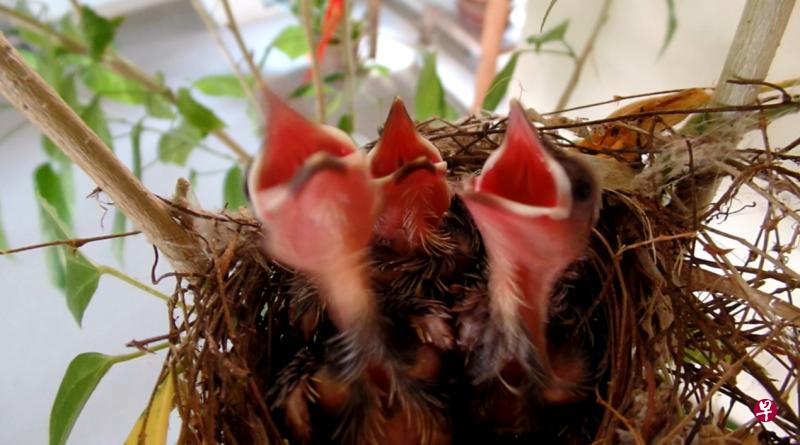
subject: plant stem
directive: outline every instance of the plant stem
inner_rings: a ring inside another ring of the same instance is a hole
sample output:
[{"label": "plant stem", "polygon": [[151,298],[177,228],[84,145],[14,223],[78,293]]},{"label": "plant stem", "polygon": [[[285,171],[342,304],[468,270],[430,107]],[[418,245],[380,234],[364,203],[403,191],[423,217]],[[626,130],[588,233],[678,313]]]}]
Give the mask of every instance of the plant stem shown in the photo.
[{"label": "plant stem", "polygon": [[351,121],[355,126],[356,118],[356,67],[354,51],[351,33],[351,14],[352,0],[344,0],[344,6],[343,29],[344,34],[343,43],[344,56],[346,63],[347,74],[346,79],[346,90],[348,98],[347,103]]},{"label": "plant stem", "polygon": [[[153,77],[144,72],[128,61],[116,55],[109,52],[102,62],[118,74],[130,80],[136,81],[153,93],[161,94],[173,104],[177,102],[175,94],[168,88],[162,85]],[[57,41],[68,50],[80,54],[87,54],[88,50],[84,45],[53,29],[49,26],[33,18],[0,4],[0,14],[7,17],[19,26],[41,33]],[[237,156],[243,165],[248,165],[251,160],[251,156],[223,130],[219,129],[212,132],[215,137]]]},{"label": "plant stem", "polygon": [[171,301],[171,297],[161,292],[154,288],[150,287],[119,270],[109,266],[101,265],[97,265],[95,266],[101,274],[106,274],[114,277],[132,286],[168,303]]},{"label": "plant stem", "polygon": [[223,40],[218,28],[200,0],[191,0],[193,7],[214,39],[217,45],[221,50],[232,69],[241,87],[255,108],[259,107],[255,95],[250,84],[241,70],[230,51]]},{"label": "plant stem", "polygon": [[300,0],[300,10],[303,26],[308,44],[311,65],[312,81],[315,90],[316,106],[316,112],[319,123],[324,124],[326,119],[325,114],[325,100],[322,80],[320,70],[320,63],[315,50],[311,12],[311,0]]},{"label": "plant stem", "polygon": [[240,31],[236,20],[229,2],[228,0],[220,0],[225,11],[228,22],[228,27],[233,35],[238,47],[250,69],[253,77],[256,81],[260,90],[268,88],[268,86],[262,75],[261,71],[255,64],[251,53],[245,43]]},{"label": "plant stem", "polygon": [[118,206],[150,240],[157,247],[169,258],[174,268],[181,272],[195,272],[206,269],[207,260],[202,254],[202,249],[196,237],[188,232],[174,219],[168,207],[149,191],[145,187],[86,124],[40,76],[28,66],[4,35],[0,31],[0,92],[17,110],[31,121],[48,137],[104,191],[113,199]]},{"label": "plant stem", "polygon": [[584,48],[578,57],[576,58],[573,70],[565,88],[557,104],[555,109],[558,110],[565,108],[578,83],[584,66],[592,50],[601,30],[607,21],[612,1],[613,0],[605,0],[589,37]]},{"label": "plant stem", "polygon": [[726,105],[748,105],[753,103],[758,95],[759,85],[749,85],[729,84],[728,80],[764,81],[791,15],[796,0],[748,0],[745,5],[712,99],[712,103]]},{"label": "plant stem", "polygon": [[[148,354],[148,352],[142,351],[137,351],[128,354],[118,355],[113,357],[113,363],[115,364],[123,362],[132,360],[143,356]],[[150,353],[152,353],[168,348],[170,344],[169,342],[163,342],[153,346],[147,348]]]}]

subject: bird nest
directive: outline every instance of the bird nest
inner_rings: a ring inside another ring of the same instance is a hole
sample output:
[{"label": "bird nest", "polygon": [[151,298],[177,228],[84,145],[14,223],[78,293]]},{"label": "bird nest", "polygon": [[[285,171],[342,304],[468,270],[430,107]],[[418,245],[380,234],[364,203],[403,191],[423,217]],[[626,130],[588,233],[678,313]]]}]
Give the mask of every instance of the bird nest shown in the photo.
[{"label": "bird nest", "polygon": [[[548,443],[792,443],[800,434],[797,394],[800,359],[797,337],[800,311],[789,302],[800,285],[800,277],[786,262],[798,242],[800,178],[792,151],[799,141],[784,147],[770,147],[766,125],[780,113],[799,108],[795,97],[774,94],[753,107],[706,109],[678,131],[667,117],[698,110],[641,111],[597,121],[573,120],[527,112],[541,131],[564,148],[590,161],[604,188],[602,210],[585,257],[561,281],[568,295],[551,316],[549,333],[582,342],[594,370],[580,401],[543,409],[551,436],[536,436],[542,428],[497,435],[497,441],[527,443],[539,437],[549,437]],[[179,275],[170,311],[170,348],[162,376],[175,379],[177,407],[182,420],[179,443],[280,443],[293,437],[290,416],[305,417],[315,443],[326,443],[325,436],[346,437],[343,431],[362,420],[343,417],[321,420],[311,401],[291,392],[298,384],[314,385],[315,362],[312,357],[327,346],[330,324],[321,323],[310,337],[296,302],[314,291],[296,273],[270,261],[263,253],[260,225],[247,211],[209,213],[173,202],[179,220],[202,237],[213,266],[202,275]],[[452,182],[476,173],[504,137],[505,117],[468,117],[452,123],[436,119],[417,124],[418,131],[442,151]],[[469,443],[476,424],[460,411],[459,382],[447,381],[437,399],[452,443]],[[466,294],[453,277],[444,275],[413,283],[432,287],[444,283],[448,289],[433,292],[452,324]],[[720,224],[744,208],[762,222],[745,233],[728,233]],[[737,410],[749,414],[761,399],[771,399],[778,416],[768,425],[750,414],[737,424],[730,415]],[[471,221],[456,198],[444,222],[474,231]],[[475,287],[485,280],[480,258],[460,269],[470,271]],[[628,143],[607,146],[597,140],[628,131]],[[444,376],[460,363],[459,352],[445,354]],[[755,145],[736,148],[743,134],[757,135]],[[393,265],[401,274],[412,267],[402,262]]]}]

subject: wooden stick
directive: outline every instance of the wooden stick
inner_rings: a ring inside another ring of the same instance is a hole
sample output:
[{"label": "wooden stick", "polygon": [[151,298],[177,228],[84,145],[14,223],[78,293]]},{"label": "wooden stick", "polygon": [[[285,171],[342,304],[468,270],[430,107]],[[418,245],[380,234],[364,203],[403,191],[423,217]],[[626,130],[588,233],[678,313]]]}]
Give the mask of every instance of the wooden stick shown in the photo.
[{"label": "wooden stick", "polygon": [[760,85],[747,85],[729,84],[727,80],[742,80],[761,81],[765,79],[794,7],[795,0],[747,0],[743,11],[723,69],[721,73],[711,103],[726,105],[750,105],[755,101]]},{"label": "wooden stick", "polygon": [[369,58],[374,60],[376,58],[377,52],[378,31],[381,0],[368,0],[367,9],[367,17],[369,44]]},{"label": "wooden stick", "polygon": [[510,8],[509,0],[495,0],[486,3],[481,36],[481,48],[478,66],[476,72],[475,97],[470,111],[474,114],[478,114],[481,110],[483,101],[495,75],[497,60],[501,47],[503,33],[506,27]]},{"label": "wooden stick", "polygon": [[28,66],[4,35],[0,31],[0,94],[6,97],[10,104],[33,123],[48,137],[104,191],[111,197],[122,211],[169,259],[176,270],[182,272],[196,272],[205,270],[207,262],[195,237],[191,235],[174,219],[166,206],[145,188],[141,182],[121,163],[104,143],[40,76]]}]

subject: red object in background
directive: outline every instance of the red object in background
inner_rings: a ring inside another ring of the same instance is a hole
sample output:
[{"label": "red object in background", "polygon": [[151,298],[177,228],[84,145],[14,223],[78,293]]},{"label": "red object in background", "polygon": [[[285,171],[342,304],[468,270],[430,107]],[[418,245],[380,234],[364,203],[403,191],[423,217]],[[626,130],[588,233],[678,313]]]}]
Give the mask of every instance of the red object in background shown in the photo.
[{"label": "red object in background", "polygon": [[767,399],[763,399],[756,402],[753,408],[753,412],[757,419],[762,422],[770,422],[776,417],[777,413],[777,407],[773,400]]},{"label": "red object in background", "polygon": [[[321,27],[321,38],[317,45],[316,52],[317,60],[322,60],[326,49],[332,38],[334,33],[338,27],[344,14],[344,0],[329,0],[327,6]],[[306,74],[306,82],[311,78],[311,70],[309,69]]]}]

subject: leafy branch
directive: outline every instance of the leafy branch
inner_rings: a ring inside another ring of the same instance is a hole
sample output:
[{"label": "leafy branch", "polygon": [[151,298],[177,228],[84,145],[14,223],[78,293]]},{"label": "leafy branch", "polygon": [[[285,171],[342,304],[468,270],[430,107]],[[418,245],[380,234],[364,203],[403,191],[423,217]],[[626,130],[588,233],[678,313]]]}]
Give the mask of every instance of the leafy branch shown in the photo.
[{"label": "leafy branch", "polygon": [[[108,68],[115,74],[132,83],[126,86],[134,91],[134,98],[129,93],[126,97],[137,102],[144,102],[144,94],[135,95],[136,91],[156,94],[176,106],[180,111],[206,108],[192,100],[188,101],[180,91],[174,92],[155,77],[148,75],[131,63],[112,52],[107,50],[113,36],[114,30],[119,23],[112,20],[97,20],[89,24],[84,24],[84,28],[92,30],[87,36],[95,36],[88,45],[78,40],[77,34],[73,37],[61,32],[31,16],[4,5],[0,5],[0,14],[8,18],[19,26],[38,33],[46,40],[59,45],[71,53],[84,56],[97,56],[96,60]],[[204,116],[204,120],[193,122],[211,133],[237,156],[242,164],[247,164],[250,160],[250,155],[213,119]],[[85,17],[90,9],[84,6],[81,16]]]}]

